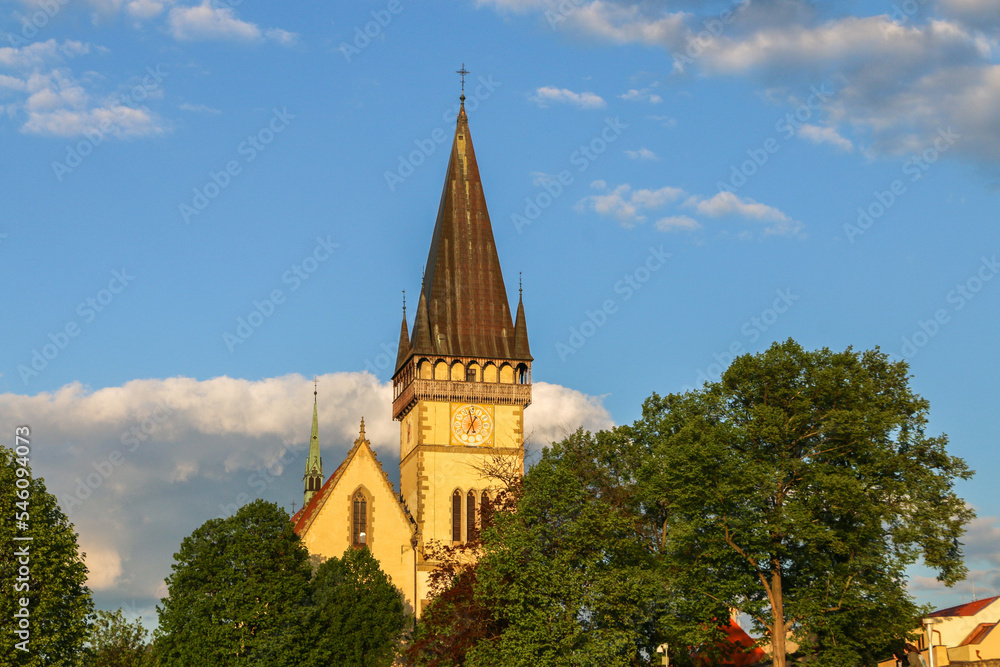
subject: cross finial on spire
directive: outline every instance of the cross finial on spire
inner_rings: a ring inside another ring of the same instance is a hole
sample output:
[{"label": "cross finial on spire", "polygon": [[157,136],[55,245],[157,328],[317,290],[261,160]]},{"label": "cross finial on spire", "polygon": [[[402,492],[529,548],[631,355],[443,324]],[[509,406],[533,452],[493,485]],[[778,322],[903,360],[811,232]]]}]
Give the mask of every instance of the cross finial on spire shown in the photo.
[{"label": "cross finial on spire", "polygon": [[403,315],[405,319],[406,313],[406,307],[405,290],[402,290],[403,300],[402,304],[403,308]]},{"label": "cross finial on spire", "polygon": [[314,397],[318,397],[318,376],[314,376]]},{"label": "cross finial on spire", "polygon": [[463,109],[464,107],[465,96],[464,93],[464,87],[465,79],[466,75],[470,73],[465,67],[464,61],[461,69],[456,71],[461,77],[461,94],[460,99]]},{"label": "cross finial on spire", "polygon": [[524,295],[523,294],[522,272],[519,272],[519,298]]}]

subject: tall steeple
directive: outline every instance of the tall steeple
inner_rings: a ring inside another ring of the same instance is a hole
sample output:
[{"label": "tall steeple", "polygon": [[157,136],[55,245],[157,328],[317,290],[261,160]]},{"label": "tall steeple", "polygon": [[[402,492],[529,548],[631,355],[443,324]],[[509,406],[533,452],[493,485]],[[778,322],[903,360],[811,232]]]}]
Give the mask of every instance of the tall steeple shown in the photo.
[{"label": "tall steeple", "polygon": [[[463,92],[442,192],[411,333],[407,335],[405,315],[401,332],[394,376],[394,419],[401,419],[418,400],[440,395],[441,387],[426,385],[425,380],[461,382],[462,386],[448,389],[453,400],[479,400],[484,391],[501,403],[526,406],[530,401],[530,355],[523,304],[519,304],[517,325],[512,317],[465,108]],[[464,383],[470,381],[519,385],[478,390]],[[441,377],[441,362],[448,366],[447,377]],[[459,72],[463,77],[469,72],[463,67]],[[424,367],[429,362],[433,370]]]},{"label": "tall steeple", "polygon": [[[519,303],[516,325],[506,291],[464,103],[463,93],[423,279],[410,336],[402,328],[397,364],[393,377],[393,418],[400,422],[400,493],[415,522],[418,543],[456,544],[473,538],[477,531],[477,511],[488,483],[479,472],[487,461],[501,460],[512,470],[523,470],[525,429],[524,410],[531,402],[531,364],[524,307]],[[435,565],[426,561],[417,565],[428,573]]]},{"label": "tall steeple", "polygon": [[304,498],[303,507],[307,506],[312,497],[320,490],[324,482],[318,435],[318,379],[314,379],[314,407],[308,457],[305,465],[304,484]]},{"label": "tall steeple", "polygon": [[[465,109],[463,95],[438,213],[425,271],[425,276],[412,337],[414,353],[472,357],[513,358],[513,324]],[[421,336],[425,320],[429,330],[429,341]]]}]

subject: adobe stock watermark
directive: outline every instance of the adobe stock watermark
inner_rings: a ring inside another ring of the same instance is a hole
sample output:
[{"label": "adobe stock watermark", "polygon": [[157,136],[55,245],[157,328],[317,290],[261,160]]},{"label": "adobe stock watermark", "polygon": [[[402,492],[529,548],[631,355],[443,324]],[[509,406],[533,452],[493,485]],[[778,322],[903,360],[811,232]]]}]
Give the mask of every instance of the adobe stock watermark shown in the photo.
[{"label": "adobe stock watermark", "polygon": [[[435,153],[438,147],[446,142],[454,135],[441,126],[431,131],[427,138],[414,140],[415,149],[406,154],[399,153],[396,169],[384,171],[384,178],[391,193],[416,172],[417,168],[424,164],[429,157]],[[465,104],[467,112],[474,112],[482,102],[489,98],[502,83],[494,80],[492,74],[478,77],[475,88],[469,83]],[[457,115],[461,105],[451,105],[442,113],[443,122],[450,123]]]},{"label": "adobe stock watermark", "polygon": [[[263,300],[252,300],[252,308],[247,315],[238,317],[234,331],[223,332],[222,339],[230,353],[234,352],[237,346],[246,342],[276,311],[279,306],[284,304],[286,300],[285,292],[279,288],[274,288]],[[310,253],[283,273],[281,277],[282,284],[289,285],[289,292],[295,292],[318,270],[320,266],[330,258],[339,244],[333,242],[328,234],[325,239],[321,236],[316,238],[316,244]]]},{"label": "adobe stock watermark", "polygon": [[38,9],[28,15],[22,14],[16,10],[11,13],[21,22],[20,36],[10,33],[7,37],[8,43],[15,48],[26,46],[38,36],[40,30],[47,26],[50,22],[70,0],[41,0],[31,4]]},{"label": "adobe stock watermark", "polygon": [[383,9],[369,11],[373,20],[369,21],[362,26],[355,26],[353,43],[341,42],[337,49],[345,56],[346,62],[350,63],[354,57],[359,55],[370,46],[373,40],[382,35],[384,30],[389,26],[394,17],[402,13],[405,7],[401,0],[389,0]]},{"label": "adobe stock watermark", "polygon": [[986,283],[992,280],[1000,270],[1000,265],[995,254],[991,258],[981,257],[980,264],[970,277],[958,284],[946,294],[945,302],[952,307],[936,309],[931,317],[926,320],[918,320],[916,329],[909,335],[902,337],[901,356],[908,360],[916,356],[940,331],[942,327],[950,322],[952,314],[962,310],[982,290]]},{"label": "adobe stock watermark", "polygon": [[[855,223],[844,223],[843,228],[849,242],[853,244],[858,236],[862,235],[884,216],[888,211],[908,190],[906,182],[901,179],[894,179],[885,190],[876,189],[873,193],[873,199],[867,206],[857,207],[858,216]],[[912,154],[903,164],[901,168],[904,175],[909,176],[910,183],[919,181],[939,158],[952,147],[961,136],[950,127],[946,129],[937,129],[938,135],[929,146],[919,153]]]},{"label": "adobe stock watermark", "polygon": [[286,106],[280,110],[275,107],[268,122],[255,133],[248,136],[236,146],[236,153],[243,159],[232,159],[227,161],[221,170],[208,172],[208,178],[202,187],[195,187],[189,205],[186,201],[179,204],[179,212],[185,224],[190,224],[192,217],[200,215],[232,182],[235,177],[242,173],[244,165],[251,163],[275,140],[276,136],[282,133],[296,116],[288,112]]},{"label": "adobe stock watermark", "polygon": [[620,304],[628,301],[650,280],[654,273],[658,272],[673,255],[663,250],[663,244],[658,248],[650,247],[648,257],[632,271],[626,274],[613,285],[613,292],[621,297],[605,299],[597,309],[585,311],[585,319],[579,324],[569,328],[569,335],[565,342],[560,341],[555,344],[555,350],[564,364],[568,357],[578,352],[607,322],[610,316],[618,312]]},{"label": "adobe stock watermark", "polygon": [[147,418],[131,426],[121,434],[120,439],[123,449],[114,449],[106,457],[91,462],[91,467],[95,470],[82,477],[76,477],[74,491],[61,498],[60,504],[64,508],[80,506],[111,477],[114,473],[126,460],[126,455],[136,452],[156,430],[172,416],[175,411],[168,405],[158,400]]},{"label": "adobe stock watermark", "polygon": [[96,127],[84,129],[82,133],[84,138],[75,144],[66,146],[64,159],[60,161],[52,161],[51,166],[56,177],[59,182],[81,165],[86,158],[111,135],[120,121],[125,120],[128,114],[135,110],[135,105],[144,101],[155,91],[160,88],[163,80],[169,74],[161,70],[161,64],[154,67],[147,67],[146,71],[137,84],[124,93],[113,96],[107,104],[113,113],[102,118]]},{"label": "adobe stock watermark", "polygon": [[719,192],[724,191],[734,193],[745,185],[781,148],[781,139],[788,140],[795,136],[796,132],[812,119],[832,97],[834,93],[823,83],[818,86],[814,85],[810,87],[810,92],[805,101],[794,109],[778,119],[774,126],[780,138],[769,137],[763,141],[760,147],[747,149],[746,153],[749,158],[731,166],[728,181],[717,181],[716,185]]},{"label": "adobe stock watermark", "polygon": [[24,384],[28,384],[31,378],[39,376],[67,347],[71,341],[82,333],[84,325],[91,324],[125,289],[134,280],[134,276],[129,274],[125,267],[120,270],[113,270],[106,287],[99,290],[92,296],[86,298],[77,305],[75,311],[80,320],[71,319],[54,332],[48,332],[47,341],[40,346],[32,349],[30,361],[26,364],[18,365],[17,370]]},{"label": "adobe stock watermark", "polygon": [[[525,206],[521,212],[511,214],[511,221],[518,233],[523,233],[524,228],[536,221],[547,208],[565,192],[566,188],[574,183],[573,173],[568,169],[563,169],[554,177],[540,177],[534,182],[541,188],[535,195],[525,198]],[[614,143],[628,126],[617,117],[605,119],[604,126],[596,136],[573,151],[569,157],[570,165],[574,167],[578,173],[583,173],[606,151],[610,144]]]},{"label": "adobe stock watermark", "polygon": [[[791,288],[776,289],[774,299],[770,306],[762,310],[759,315],[755,315],[744,322],[739,330],[749,343],[754,343],[776,323],[781,316],[789,311],[800,296],[792,293]],[[703,369],[698,369],[695,384],[699,387],[707,383],[717,380],[736,358],[748,352],[743,339],[737,338],[731,342],[723,353],[713,353],[714,362]],[[696,389],[691,385],[684,385],[681,389],[682,393]]]},{"label": "adobe stock watermark", "polygon": [[734,8],[724,11],[719,16],[705,18],[702,22],[702,30],[696,33],[692,31],[687,40],[683,54],[676,52],[672,53],[674,71],[683,72],[685,66],[692,64],[705,53],[746,8],[750,6],[751,0],[733,0]]}]

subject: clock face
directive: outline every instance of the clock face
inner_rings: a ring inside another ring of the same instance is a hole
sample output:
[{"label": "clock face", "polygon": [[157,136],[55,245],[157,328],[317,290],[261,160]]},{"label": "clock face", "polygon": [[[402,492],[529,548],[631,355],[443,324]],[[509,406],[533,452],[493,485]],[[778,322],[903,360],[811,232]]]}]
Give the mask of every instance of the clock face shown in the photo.
[{"label": "clock face", "polygon": [[492,433],[493,424],[490,412],[484,407],[472,404],[459,405],[454,411],[452,418],[452,428],[454,437],[461,443],[469,445],[479,445],[487,443]]}]

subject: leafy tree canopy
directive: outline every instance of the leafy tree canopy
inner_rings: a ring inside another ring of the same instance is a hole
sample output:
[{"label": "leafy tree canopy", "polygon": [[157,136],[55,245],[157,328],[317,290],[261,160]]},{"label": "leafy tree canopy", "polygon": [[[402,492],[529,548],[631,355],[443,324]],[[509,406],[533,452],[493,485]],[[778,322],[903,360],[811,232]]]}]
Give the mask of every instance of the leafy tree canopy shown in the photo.
[{"label": "leafy tree canopy", "polygon": [[663,558],[674,584],[693,605],[721,603],[750,615],[770,640],[777,666],[785,665],[785,636],[791,636],[813,665],[869,665],[915,626],[918,611],[905,588],[905,568],[920,558],[948,585],[965,577],[959,539],[974,513],[954,492],[954,481],[972,476],[965,462],[946,453],[946,437],[925,434],[929,403],[911,391],[906,362],[892,362],[881,351],[805,351],[791,339],[760,354],[738,357],[719,381],[683,395],[653,396],[645,402],[642,419],[622,431],[648,447],[650,456],[641,473],[644,501],[659,506],[665,519]]},{"label": "leafy tree canopy", "polygon": [[313,580],[314,612],[316,639],[313,645],[318,664],[351,667],[387,667],[393,663],[400,636],[409,619],[402,594],[390,581],[368,549],[348,548],[341,558],[330,558],[319,566]]},{"label": "leafy tree canopy", "polygon": [[129,623],[120,609],[113,612],[109,612],[101,610],[97,612],[91,628],[88,654],[83,663],[84,667],[146,667],[152,664],[152,648],[148,641],[148,633],[139,620]]},{"label": "leafy tree canopy", "polygon": [[[0,580],[5,588],[0,597],[0,652],[6,666],[22,667],[75,665],[82,654],[88,631],[88,618],[93,608],[90,592],[86,587],[87,569],[77,545],[77,534],[52,494],[47,492],[42,478],[32,478],[28,459],[9,448],[0,446]],[[30,444],[20,440],[21,452],[30,454]],[[27,601],[27,607],[20,606],[22,599]],[[18,631],[29,634],[19,636]]]},{"label": "leafy tree canopy", "polygon": [[163,665],[239,665],[262,664],[273,666],[301,665],[300,653],[307,648],[304,619],[307,612],[311,571],[307,552],[292,529],[287,512],[273,504],[258,500],[246,505],[230,518],[209,520],[183,541],[167,580],[168,596],[160,602],[157,653]]}]

